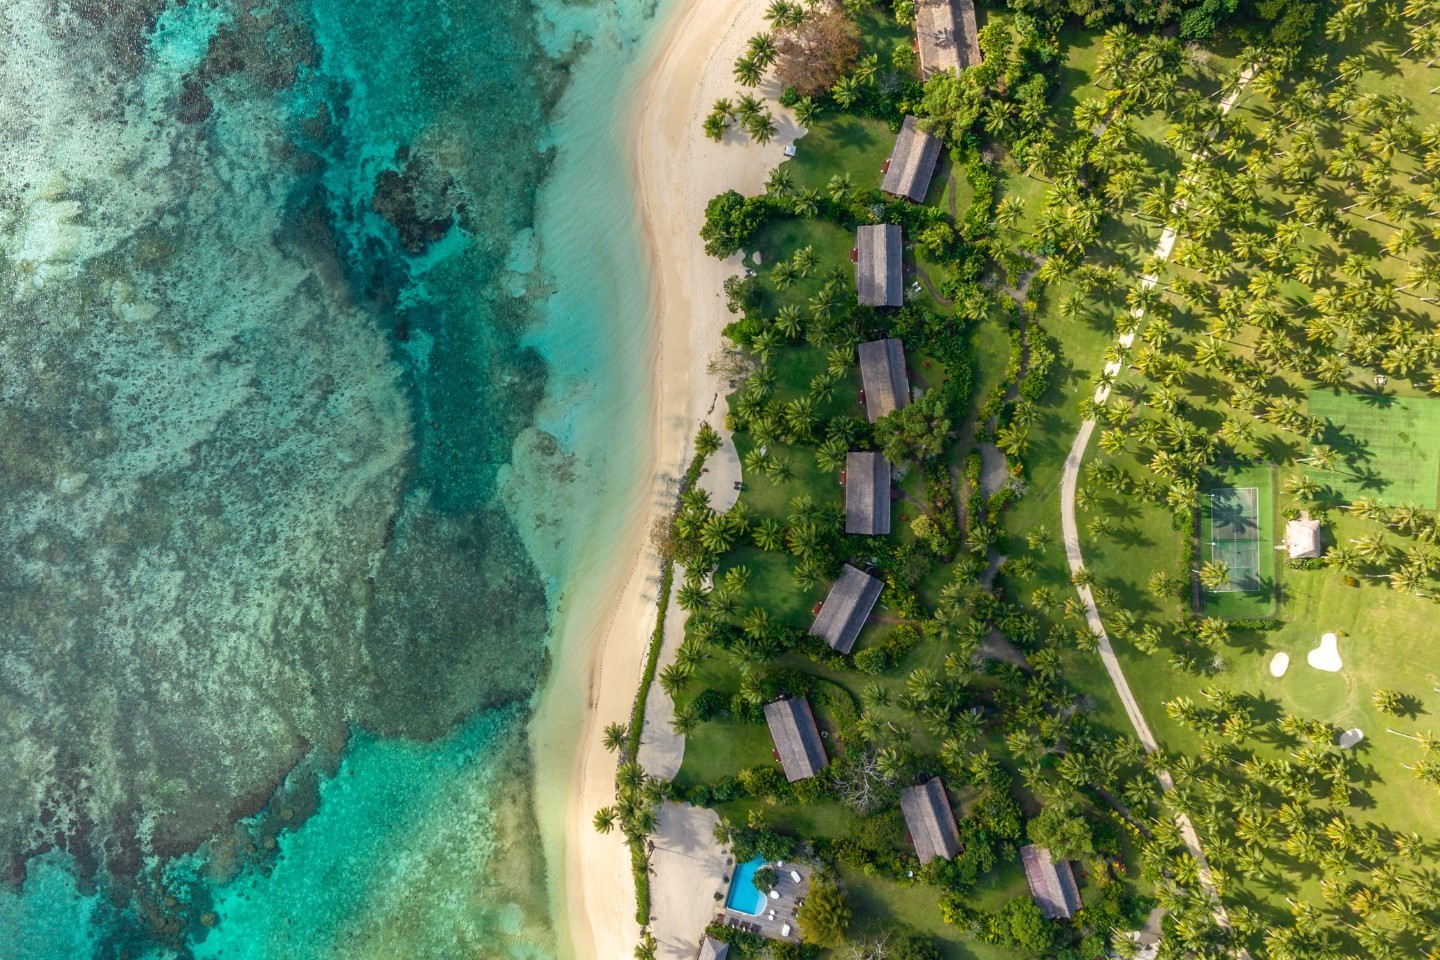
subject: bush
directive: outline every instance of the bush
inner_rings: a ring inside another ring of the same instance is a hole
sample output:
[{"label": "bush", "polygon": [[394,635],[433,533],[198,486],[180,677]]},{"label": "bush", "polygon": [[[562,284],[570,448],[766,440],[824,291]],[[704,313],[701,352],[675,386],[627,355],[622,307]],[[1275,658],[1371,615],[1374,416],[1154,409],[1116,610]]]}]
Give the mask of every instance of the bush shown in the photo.
[{"label": "bush", "polygon": [[843,943],[852,915],[844,890],[835,879],[822,875],[814,878],[805,901],[798,909],[797,918],[800,928],[808,942],[823,947],[836,947]]},{"label": "bush", "polygon": [[769,216],[770,206],[764,198],[747,198],[732,189],[713,198],[706,206],[705,223],[700,232],[707,254],[722,259],[730,256],[751,240],[755,234],[765,223]]},{"label": "bush", "polygon": [[702,722],[712,720],[728,711],[730,700],[725,694],[712,688],[706,688],[692,701],[691,705]]}]

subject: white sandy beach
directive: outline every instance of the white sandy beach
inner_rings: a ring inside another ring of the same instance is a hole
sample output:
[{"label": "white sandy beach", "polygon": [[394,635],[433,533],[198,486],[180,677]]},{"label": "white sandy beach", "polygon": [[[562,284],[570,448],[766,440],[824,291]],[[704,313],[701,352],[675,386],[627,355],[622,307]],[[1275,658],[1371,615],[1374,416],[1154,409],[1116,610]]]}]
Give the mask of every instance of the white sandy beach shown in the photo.
[{"label": "white sandy beach", "polygon": [[[642,492],[645,506],[617,536],[614,571],[597,589],[609,603],[567,602],[559,624],[564,643],[533,728],[536,755],[571,757],[569,763],[541,763],[537,775],[537,801],[541,816],[563,817],[564,835],[548,843],[553,886],[561,891],[557,921],[568,930],[574,955],[581,960],[613,960],[630,956],[639,936],[628,852],[618,834],[600,836],[590,824],[595,811],[613,801],[615,757],[603,749],[602,732],[606,724],[628,719],[655,617],[659,562],[646,540],[652,520],[672,507],[677,481],[690,455],[689,442],[702,418],[719,419],[721,384],[705,372],[708,358],[720,347],[721,331],[730,318],[722,290],[723,279],[739,270],[738,260],[725,264],[706,257],[698,235],[707,201],[728,188],[756,194],[799,132],[791,116],[773,103],[780,136],[763,148],[732,132],[719,144],[705,139],[700,126],[713,100],[738,94],[730,70],[749,38],[764,27],[762,0],[677,0],[653,53],[653,65],[634,102],[632,157],[652,260],[654,359],[650,490]],[[589,691],[582,724],[575,728],[575,701],[581,690]]]}]

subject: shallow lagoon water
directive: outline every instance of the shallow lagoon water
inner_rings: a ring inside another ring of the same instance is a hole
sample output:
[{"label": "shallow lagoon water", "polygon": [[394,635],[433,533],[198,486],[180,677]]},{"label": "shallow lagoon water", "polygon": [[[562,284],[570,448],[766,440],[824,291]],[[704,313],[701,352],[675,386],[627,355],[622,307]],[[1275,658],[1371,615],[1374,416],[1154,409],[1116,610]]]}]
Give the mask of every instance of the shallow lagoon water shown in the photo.
[{"label": "shallow lagoon water", "polygon": [[15,554],[0,576],[0,760],[13,775],[0,785],[0,831],[9,881],[0,890],[0,957],[549,957],[564,951],[550,918],[530,799],[525,729],[556,604],[603,552],[638,470],[649,395],[633,367],[646,342],[646,278],[623,148],[625,98],[657,19],[655,3],[283,0],[270,4],[15,0],[0,15],[0,354],[0,532]]}]

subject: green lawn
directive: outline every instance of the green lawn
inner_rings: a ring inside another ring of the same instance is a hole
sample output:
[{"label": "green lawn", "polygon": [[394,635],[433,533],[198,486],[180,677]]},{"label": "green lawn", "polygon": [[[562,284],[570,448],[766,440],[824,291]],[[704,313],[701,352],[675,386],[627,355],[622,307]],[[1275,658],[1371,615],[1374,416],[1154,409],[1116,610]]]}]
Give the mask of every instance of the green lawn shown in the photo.
[{"label": "green lawn", "polygon": [[1309,469],[1310,476],[1345,499],[1374,498],[1393,505],[1410,502],[1429,510],[1440,504],[1440,399],[1407,398],[1376,392],[1349,393],[1317,390],[1309,395],[1310,414],[1327,420],[1328,437],[1346,462],[1328,470]]},{"label": "green lawn", "polygon": [[[841,874],[857,917],[856,932],[873,932],[905,926],[935,937],[945,960],[1013,960],[1015,954],[1009,949],[973,940],[943,921],[934,888],[921,885],[904,887],[871,878],[850,867],[842,867]],[[997,909],[1011,898],[1024,894],[1026,889],[1023,872],[1017,859],[1014,863],[1002,863],[993,873],[983,879],[971,900],[972,905],[989,910]]]}]

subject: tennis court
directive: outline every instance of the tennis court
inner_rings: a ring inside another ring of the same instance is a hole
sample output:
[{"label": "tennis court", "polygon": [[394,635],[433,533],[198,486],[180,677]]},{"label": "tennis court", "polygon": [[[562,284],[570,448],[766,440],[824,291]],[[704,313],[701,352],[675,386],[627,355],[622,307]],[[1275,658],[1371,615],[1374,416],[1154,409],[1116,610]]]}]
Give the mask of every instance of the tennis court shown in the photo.
[{"label": "tennis court", "polygon": [[1310,413],[1328,422],[1327,438],[1344,460],[1331,469],[1307,468],[1307,474],[1348,501],[1370,496],[1392,505],[1412,502],[1425,509],[1440,507],[1440,399],[1406,398],[1369,393],[1339,393],[1320,390],[1309,395]]},{"label": "tennis court", "polygon": [[1276,593],[1274,546],[1274,468],[1267,464],[1233,464],[1219,466],[1201,497],[1200,562],[1220,561],[1229,568],[1229,582],[1218,590],[1205,589],[1202,593],[1205,614],[1230,619],[1273,616]]},{"label": "tennis court", "polygon": [[1212,592],[1242,592],[1263,589],[1259,571],[1259,490],[1255,487],[1230,488],[1221,487],[1210,490],[1210,554],[1212,559],[1227,564],[1230,573],[1229,584]]}]

